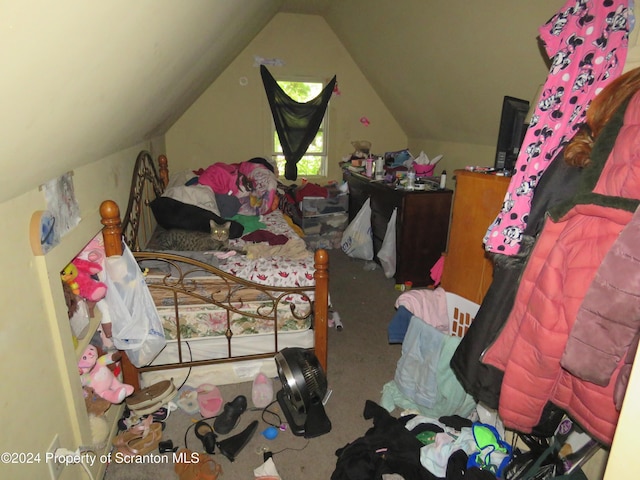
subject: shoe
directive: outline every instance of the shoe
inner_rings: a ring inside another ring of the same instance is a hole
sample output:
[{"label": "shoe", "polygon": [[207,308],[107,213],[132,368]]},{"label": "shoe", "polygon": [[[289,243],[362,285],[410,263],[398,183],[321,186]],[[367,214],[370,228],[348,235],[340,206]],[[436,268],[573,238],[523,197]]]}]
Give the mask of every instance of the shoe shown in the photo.
[{"label": "shoe", "polygon": [[171,380],[164,380],[166,381],[161,381],[139,391],[126,398],[125,402],[130,409],[138,413],[143,410],[145,411],[156,404],[159,404],[158,408],[162,407],[163,400],[170,400],[170,397],[175,394],[176,390]]},{"label": "shoe", "polygon": [[259,373],[254,380],[252,386],[252,399],[253,403],[256,408],[265,408],[273,401],[273,381],[263,373]]},{"label": "shoe", "polygon": [[242,432],[217,443],[220,452],[232,462],[234,462],[239,452],[245,447],[252,437],[257,429],[259,422],[255,419]]},{"label": "shoe", "polygon": [[116,447],[120,447],[126,445],[130,441],[137,438],[147,435],[153,422],[153,418],[149,416],[136,425],[132,426],[122,433],[118,434],[112,441],[112,444]]},{"label": "shoe", "polygon": [[220,412],[223,402],[223,400],[220,391],[216,386],[209,384],[203,384],[197,388],[197,397],[200,413],[204,418],[210,418],[215,416]]},{"label": "shoe", "polygon": [[194,427],[195,434],[201,441],[205,450],[209,454],[214,454],[215,446],[217,438],[212,427],[207,423],[202,420],[196,423]]},{"label": "shoe", "polygon": [[184,448],[178,450],[174,456],[175,460],[174,472],[178,475],[180,480],[217,480],[223,473],[222,466],[208,456],[200,454]]},{"label": "shoe", "polygon": [[124,445],[120,445],[117,449],[124,457],[133,457],[147,454],[158,448],[160,442],[162,438],[162,425],[159,423],[152,423],[147,431],[142,435],[129,440]]},{"label": "shoe", "polygon": [[223,412],[215,418],[213,427],[216,432],[220,434],[228,434],[236,425],[240,416],[247,408],[247,398],[243,395],[239,395],[232,401],[225,404]]},{"label": "shoe", "polygon": [[176,402],[179,407],[185,412],[191,415],[199,412],[198,393],[196,389],[188,385],[184,385],[179,391],[178,395],[176,397]]}]

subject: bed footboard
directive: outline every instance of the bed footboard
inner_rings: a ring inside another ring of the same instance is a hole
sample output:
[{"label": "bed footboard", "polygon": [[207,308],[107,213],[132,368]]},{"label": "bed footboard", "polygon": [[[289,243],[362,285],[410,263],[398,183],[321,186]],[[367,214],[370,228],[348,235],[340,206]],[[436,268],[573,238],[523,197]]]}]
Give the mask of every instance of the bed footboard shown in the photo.
[{"label": "bed footboard", "polygon": [[[149,288],[165,291],[173,299],[171,303],[177,327],[178,362],[138,368],[134,366],[123,351],[122,362],[124,381],[140,389],[140,373],[149,370],[159,370],[244,360],[272,357],[278,350],[278,312],[269,311],[274,327],[274,346],[272,351],[252,355],[234,356],[231,350],[231,339],[233,335],[228,319],[225,335],[228,343],[228,355],[223,358],[196,360],[183,358],[180,348],[181,342],[180,336],[181,306],[185,304],[181,298],[189,297],[192,301],[226,310],[228,316],[240,313],[237,305],[246,301],[249,292],[257,292],[260,296],[268,298],[272,305],[279,306],[284,296],[293,294],[308,295],[313,294],[313,302],[309,301],[308,311],[312,311],[314,348],[315,354],[326,373],[327,369],[328,315],[329,289],[328,253],[324,250],[318,250],[315,254],[315,287],[274,287],[258,284],[239,278],[196,260],[168,253],[133,252],[139,263],[146,260],[163,261],[174,267],[178,264],[187,265],[185,269],[176,268],[180,272],[168,281],[168,276],[155,284],[148,280]],[[119,208],[115,201],[107,200],[100,205],[101,221],[106,256],[122,255],[123,250],[123,234]],[[218,284],[201,283],[189,277],[195,270],[214,274]],[[248,313],[241,312],[246,315],[265,319],[261,312]],[[294,316],[299,314],[295,312],[295,307],[291,307]]]}]

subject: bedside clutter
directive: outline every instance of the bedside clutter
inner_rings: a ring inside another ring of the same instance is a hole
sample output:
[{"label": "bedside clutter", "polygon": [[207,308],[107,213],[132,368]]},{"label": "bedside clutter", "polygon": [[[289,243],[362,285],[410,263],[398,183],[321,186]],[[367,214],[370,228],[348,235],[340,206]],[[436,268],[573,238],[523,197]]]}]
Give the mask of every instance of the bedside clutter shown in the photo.
[{"label": "bedside clutter", "polygon": [[[308,184],[299,191],[302,195],[298,204],[302,215],[302,222],[301,226],[305,235],[304,239],[308,247],[314,249],[333,249],[340,248],[342,234],[348,223],[349,194],[340,191],[334,184],[327,187],[320,187],[316,185]],[[307,185],[312,186],[313,190],[309,196],[303,192],[308,189]]]}]

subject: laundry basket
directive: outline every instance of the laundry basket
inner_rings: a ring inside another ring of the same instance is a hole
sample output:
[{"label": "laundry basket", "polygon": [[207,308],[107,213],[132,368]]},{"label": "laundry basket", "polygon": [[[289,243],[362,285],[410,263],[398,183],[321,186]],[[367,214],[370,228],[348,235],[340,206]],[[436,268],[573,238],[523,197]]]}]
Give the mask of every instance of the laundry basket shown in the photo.
[{"label": "laundry basket", "polygon": [[446,296],[448,315],[450,323],[450,332],[452,336],[463,337],[466,333],[474,318],[479,308],[479,305],[456,294],[450,292],[446,292]]}]

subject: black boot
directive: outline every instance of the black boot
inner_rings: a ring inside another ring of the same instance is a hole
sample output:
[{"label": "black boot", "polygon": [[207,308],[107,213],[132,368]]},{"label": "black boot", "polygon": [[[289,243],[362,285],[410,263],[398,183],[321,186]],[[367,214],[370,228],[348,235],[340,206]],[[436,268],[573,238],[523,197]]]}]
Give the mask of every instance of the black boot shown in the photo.
[{"label": "black boot", "polygon": [[233,462],[238,454],[248,443],[254,434],[258,426],[259,422],[255,420],[245,428],[242,432],[227,438],[217,443],[219,451],[232,462]]}]

